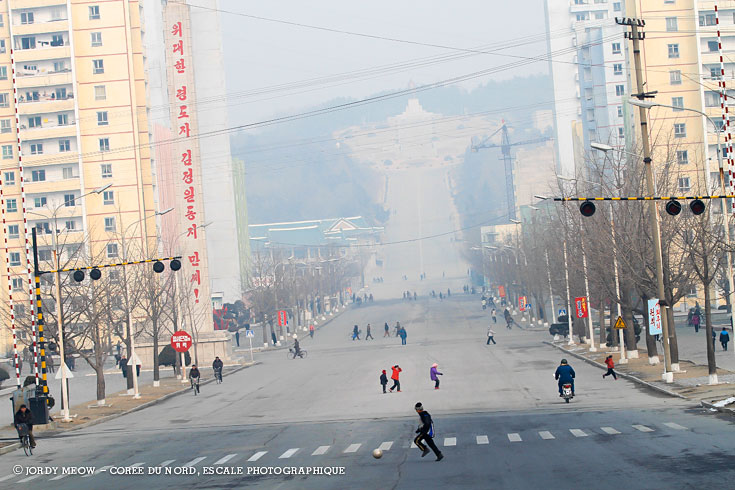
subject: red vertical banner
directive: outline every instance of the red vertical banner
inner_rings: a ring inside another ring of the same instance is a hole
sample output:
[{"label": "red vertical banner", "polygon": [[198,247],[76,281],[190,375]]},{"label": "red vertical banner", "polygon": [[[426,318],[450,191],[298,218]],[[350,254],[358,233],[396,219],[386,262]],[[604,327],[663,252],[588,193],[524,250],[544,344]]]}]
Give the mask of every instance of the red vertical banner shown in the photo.
[{"label": "red vertical banner", "polygon": [[287,312],[283,310],[279,310],[281,311],[278,311],[278,325],[281,326],[286,326],[287,324]]},{"label": "red vertical banner", "polygon": [[506,296],[505,289],[503,285],[499,285],[501,286],[498,286],[498,291],[499,297],[504,297]]},{"label": "red vertical banner", "polygon": [[575,300],[575,306],[577,318],[588,318],[588,305],[586,297],[576,297]]},{"label": "red vertical banner", "polygon": [[525,296],[520,296],[518,300],[519,306],[519,311],[523,312],[524,311],[526,310],[527,301]]}]

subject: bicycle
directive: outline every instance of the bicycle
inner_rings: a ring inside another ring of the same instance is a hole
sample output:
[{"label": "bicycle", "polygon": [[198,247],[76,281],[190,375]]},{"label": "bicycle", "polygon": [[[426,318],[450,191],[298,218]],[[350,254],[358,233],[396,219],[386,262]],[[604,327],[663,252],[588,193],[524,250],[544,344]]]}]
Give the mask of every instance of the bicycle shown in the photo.
[{"label": "bicycle", "polygon": [[215,369],[214,372],[214,376],[217,384],[221,384],[222,382],[222,370],[220,369]]},{"label": "bicycle", "polygon": [[18,424],[16,427],[20,440],[21,445],[27,457],[32,455],[32,447],[30,443],[30,430],[27,424]]},{"label": "bicycle", "polygon": [[[289,349],[287,353],[287,359],[294,359],[296,356],[294,349],[290,348]],[[303,359],[307,357],[307,351],[303,349],[300,349],[298,356]]]},{"label": "bicycle", "polygon": [[190,381],[192,389],[194,393],[194,396],[197,396],[199,391],[199,379],[197,378],[195,383],[195,379],[194,378],[190,378]]}]

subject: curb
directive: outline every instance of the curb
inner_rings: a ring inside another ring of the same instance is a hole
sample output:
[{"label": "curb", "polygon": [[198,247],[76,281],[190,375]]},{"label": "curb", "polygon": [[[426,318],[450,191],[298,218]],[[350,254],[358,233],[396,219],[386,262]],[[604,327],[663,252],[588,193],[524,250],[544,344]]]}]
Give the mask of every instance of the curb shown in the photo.
[{"label": "curb", "polygon": [[[271,346],[269,342],[269,348],[263,348],[262,346],[253,348],[253,352],[267,352],[272,351],[283,350],[289,347],[289,342],[293,341],[292,335],[294,334],[289,334],[289,337],[284,338],[281,346]],[[314,327],[316,332],[337,318],[349,308],[344,307],[340,312],[335,315],[333,315],[325,320],[320,324]],[[249,352],[249,348],[243,348],[241,347],[239,352]],[[309,337],[308,330],[307,332],[302,338]],[[232,350],[235,352],[235,349]]]},{"label": "curb", "polygon": [[701,406],[708,409],[718,411],[716,412],[724,413],[732,415],[735,415],[735,409],[728,408],[724,407],[717,407],[715,406],[711,403],[703,401],[701,401]]},{"label": "curb", "polygon": [[[650,389],[670,396],[686,400],[690,400],[690,398],[680,394],[655,385],[632,375],[620,372],[617,372],[618,376],[625,379],[628,379],[644,386]],[[545,344],[549,345],[558,349],[589,364],[604,370],[608,369],[604,365],[573,352],[565,350],[557,345],[547,341],[541,341]]]},{"label": "curb", "polygon": [[2,447],[0,447],[0,455],[1,455],[12,452],[21,447],[19,442],[18,442]]}]

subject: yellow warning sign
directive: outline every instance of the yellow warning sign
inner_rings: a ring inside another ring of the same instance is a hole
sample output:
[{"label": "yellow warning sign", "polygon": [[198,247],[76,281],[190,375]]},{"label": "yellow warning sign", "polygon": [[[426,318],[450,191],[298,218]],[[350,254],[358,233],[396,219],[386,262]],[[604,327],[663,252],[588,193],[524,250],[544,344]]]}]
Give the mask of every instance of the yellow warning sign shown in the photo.
[{"label": "yellow warning sign", "polygon": [[614,326],[615,329],[625,329],[626,327],[624,320],[623,321],[622,317],[618,316]]}]

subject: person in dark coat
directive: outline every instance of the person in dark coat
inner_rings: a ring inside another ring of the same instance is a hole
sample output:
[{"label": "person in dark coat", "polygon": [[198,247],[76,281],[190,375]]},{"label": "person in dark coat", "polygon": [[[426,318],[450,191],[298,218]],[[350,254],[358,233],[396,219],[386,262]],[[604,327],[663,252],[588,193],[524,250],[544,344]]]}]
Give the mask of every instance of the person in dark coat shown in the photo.
[{"label": "person in dark coat", "polygon": [[387,322],[385,322],[384,329],[384,337],[390,337],[389,326]]},{"label": "person in dark coat", "polygon": [[568,365],[567,360],[562,358],[560,365],[556,368],[555,377],[558,381],[559,396],[562,397],[562,385],[567,383],[571,383],[572,395],[574,395],[574,383],[575,373],[572,367]]},{"label": "person in dark coat", "polygon": [[[415,409],[419,416],[421,421],[421,424],[416,431],[417,436],[414,440],[415,445],[422,450],[422,457],[426,456],[430,450],[433,451],[436,456],[436,461],[440,461],[443,459],[443,455],[436,446],[433,440],[434,434],[433,422],[429,413],[424,410],[422,405],[419,401],[415,406]],[[425,441],[426,445],[423,444]]]},{"label": "person in dark coat", "polygon": [[713,350],[715,349],[716,339],[717,341],[717,336],[716,332],[714,328],[712,328],[712,340]]},{"label": "person in dark coat", "polygon": [[32,449],[36,447],[35,439],[32,431],[33,425],[33,416],[30,410],[26,406],[25,404],[22,404],[17,411],[14,416],[14,424],[17,429],[20,424],[26,424],[28,428],[29,441]]},{"label": "person in dark coat", "polygon": [[120,359],[119,366],[122,371],[122,374],[125,379],[127,376],[127,369],[126,371],[128,361],[126,356],[124,353]]},{"label": "person in dark coat", "polygon": [[366,333],[365,340],[367,340],[369,338],[374,340],[374,339],[371,334],[371,325],[368,323],[366,327]]},{"label": "person in dark coat", "polygon": [[727,351],[727,345],[729,341],[729,334],[725,328],[723,327],[720,334],[719,339],[724,351]]},{"label": "person in dark coat", "polygon": [[277,345],[277,339],[275,333],[276,332],[271,332],[272,340],[274,346]]},{"label": "person in dark coat", "polygon": [[400,332],[399,330],[399,335],[401,339],[402,345],[406,345],[407,332],[406,331],[405,327],[401,327]]},{"label": "person in dark coat", "polygon": [[382,389],[384,394],[386,393],[386,387],[388,383],[388,379],[387,377],[386,370],[382,370],[382,373],[380,377],[380,384],[382,385]]},{"label": "person in dark coat", "polygon": [[352,338],[353,342],[355,340],[360,340],[359,332],[359,328],[358,325],[354,325],[353,329]]}]

